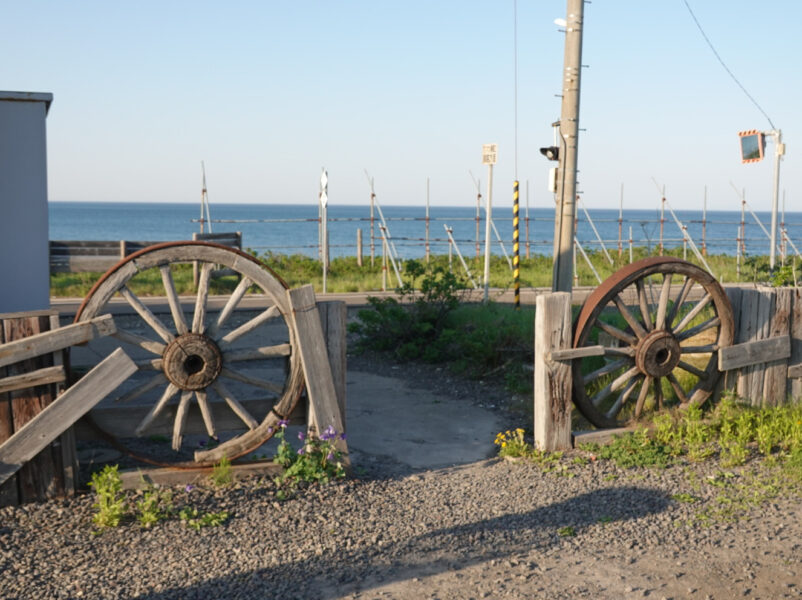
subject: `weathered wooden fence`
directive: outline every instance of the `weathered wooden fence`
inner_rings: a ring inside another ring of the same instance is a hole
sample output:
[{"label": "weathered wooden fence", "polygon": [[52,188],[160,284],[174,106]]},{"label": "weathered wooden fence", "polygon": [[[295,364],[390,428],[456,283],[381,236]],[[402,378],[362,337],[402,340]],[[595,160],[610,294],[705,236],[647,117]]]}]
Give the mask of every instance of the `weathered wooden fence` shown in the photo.
[{"label": "weathered wooden fence", "polygon": [[802,395],[802,288],[741,287],[731,287],[726,290],[732,307],[735,324],[734,346],[719,351],[719,368],[723,373],[720,389],[734,392],[740,398],[756,406],[775,406],[791,402],[799,402]]},{"label": "weathered wooden fence", "polygon": [[87,342],[95,337],[107,335],[115,330],[111,316],[107,315],[84,323],[59,328],[56,311],[0,314],[0,506],[72,494],[76,490],[77,462],[72,424],[134,371],[137,367],[120,348],[114,352],[67,391],[62,393],[67,378],[62,351],[71,345]]},{"label": "weathered wooden fence", "polygon": [[[51,240],[49,244],[50,252],[50,273],[69,272],[103,272],[108,269],[127,256],[146,247],[164,242],[122,240],[116,241],[69,241]],[[193,240],[209,241],[242,250],[242,232],[227,232],[208,234],[193,234]]]},{"label": "weathered wooden fence", "polygon": [[[711,402],[716,402],[724,392],[735,393],[740,400],[754,406],[765,407],[802,402],[802,288],[726,287],[726,292],[732,306],[735,331],[734,345],[719,350],[718,361],[721,378]],[[572,386],[570,360],[594,354],[595,348],[571,349],[572,327],[566,316],[570,308],[570,296],[564,292],[539,295],[536,303],[535,344],[534,432],[536,445],[543,450],[560,450],[572,447],[570,424]]]},{"label": "weathered wooden fence", "polygon": [[[97,407],[98,403],[136,370],[136,366],[119,347],[65,391],[67,378],[62,351],[72,346],[115,333],[116,327],[111,315],[103,315],[87,322],[58,327],[58,315],[54,310],[0,315],[0,506],[40,500],[74,493],[77,482],[77,461],[74,439],[93,439],[96,431],[78,420],[91,410],[94,421],[114,437],[133,436],[132,424],[140,422],[142,415],[133,414],[138,409],[126,406]],[[289,419],[292,424],[306,424],[310,433],[319,433],[329,424],[339,431],[345,432],[346,374],[346,309],[344,301],[317,303],[311,284],[287,292],[292,312],[291,324],[295,331],[306,382],[306,394]],[[208,467],[193,470],[151,469],[145,473],[149,481],[168,484],[187,482],[208,475]],[[236,465],[232,468],[235,475],[275,470],[272,464]],[[140,471],[122,474],[125,487],[142,486]],[[204,423],[198,419],[187,423],[184,433],[205,433]],[[219,430],[242,428],[242,422],[219,421]],[[161,418],[168,423],[156,423],[155,431],[171,427],[169,409]],[[338,440],[338,445],[348,465],[347,445],[344,440]]]}]

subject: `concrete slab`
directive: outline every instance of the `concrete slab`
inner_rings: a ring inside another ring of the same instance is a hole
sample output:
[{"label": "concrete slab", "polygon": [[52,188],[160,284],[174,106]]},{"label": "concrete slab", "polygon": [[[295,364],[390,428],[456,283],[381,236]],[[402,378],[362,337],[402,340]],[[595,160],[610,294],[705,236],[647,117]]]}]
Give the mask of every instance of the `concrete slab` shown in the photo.
[{"label": "concrete slab", "polygon": [[[485,459],[495,454],[493,440],[502,427],[501,419],[494,413],[468,403],[411,387],[405,380],[357,371],[349,371],[347,382],[347,425],[349,450],[354,454],[388,456],[415,469],[430,469],[469,463]],[[359,466],[355,456],[353,466]]]}]

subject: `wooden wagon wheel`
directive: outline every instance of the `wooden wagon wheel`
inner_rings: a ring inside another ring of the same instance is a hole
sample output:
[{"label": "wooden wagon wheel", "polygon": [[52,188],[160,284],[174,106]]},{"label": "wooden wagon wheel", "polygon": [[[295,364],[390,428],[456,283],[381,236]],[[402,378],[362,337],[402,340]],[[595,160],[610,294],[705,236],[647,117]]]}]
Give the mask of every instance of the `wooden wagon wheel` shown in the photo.
[{"label": "wooden wagon wheel", "polygon": [[[136,428],[137,435],[145,435],[159,415],[174,410],[172,445],[176,451],[181,448],[188,413],[193,403],[198,404],[208,436],[216,438],[215,411],[232,410],[246,431],[213,448],[194,452],[195,466],[211,464],[225,457],[233,459],[256,448],[270,438],[281,420],[291,413],[302,391],[303,377],[292,328],[288,320],[289,310],[285,283],[272,271],[256,259],[240,251],[207,242],[172,242],[151,246],[131,255],[107,271],[88,294],[76,315],[76,322],[88,320],[106,311],[110,300],[119,293],[138,315],[136,331],[120,327],[114,337],[125,346],[149,357],[137,361],[140,373],[147,378],[116,400],[126,402],[155,394],[152,406]],[[175,288],[173,274],[177,264],[200,262],[200,275],[191,322],[187,320]],[[207,309],[212,271],[217,264],[236,272],[240,279],[235,289],[227,298],[216,316]],[[153,313],[131,289],[130,283],[142,278],[160,281],[169,306],[171,319],[167,322]],[[232,313],[252,285],[262,295],[259,315],[238,326],[230,325]],[[245,372],[243,365],[261,364],[248,361],[280,361],[280,377],[261,377]],[[262,414],[251,414],[235,390],[270,395]],[[268,323],[279,328],[280,344],[264,345],[253,332]],[[177,399],[177,408],[165,408]]]},{"label": "wooden wagon wheel", "polygon": [[574,348],[600,345],[604,347],[604,355],[576,359],[572,362],[573,396],[575,405],[589,421],[598,427],[618,427],[636,420],[667,405],[701,404],[710,396],[718,378],[718,349],[732,343],[734,326],[731,306],[723,289],[709,273],[688,262],[670,257],[650,257],[628,265],[604,281],[586,300],[574,325]]}]

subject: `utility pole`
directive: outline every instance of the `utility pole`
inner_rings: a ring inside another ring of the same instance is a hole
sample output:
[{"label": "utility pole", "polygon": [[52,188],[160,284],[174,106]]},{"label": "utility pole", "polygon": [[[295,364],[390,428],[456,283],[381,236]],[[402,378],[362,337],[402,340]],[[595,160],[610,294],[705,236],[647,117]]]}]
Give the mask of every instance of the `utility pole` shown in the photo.
[{"label": "utility pole", "polygon": [[775,256],[777,240],[777,220],[779,197],[780,169],[780,163],[785,151],[785,147],[782,141],[782,131],[774,129],[770,133],[774,139],[775,145],[774,180],[773,187],[772,211],[770,245],[771,243],[770,258],[770,271],[774,273],[776,262]]},{"label": "utility pole", "polygon": [[576,212],[576,185],[579,119],[581,62],[584,0],[567,0],[567,14],[565,28],[564,68],[562,80],[562,101],[560,123],[561,148],[559,152],[560,166],[557,182],[557,196],[558,200],[555,219],[553,278],[552,291],[572,292],[572,280],[574,233],[574,227]]}]

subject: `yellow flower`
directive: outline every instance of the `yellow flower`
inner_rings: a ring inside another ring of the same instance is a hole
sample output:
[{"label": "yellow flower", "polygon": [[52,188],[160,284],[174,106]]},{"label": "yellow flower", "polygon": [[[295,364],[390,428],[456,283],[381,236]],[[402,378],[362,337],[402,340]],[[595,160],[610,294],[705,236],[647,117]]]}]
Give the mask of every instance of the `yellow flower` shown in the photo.
[{"label": "yellow flower", "polygon": [[517,428],[516,431],[517,433],[522,434],[524,433],[524,429],[520,428]]},{"label": "yellow flower", "polygon": [[504,447],[508,446],[507,445],[507,443],[506,442],[502,442],[501,446]]}]

